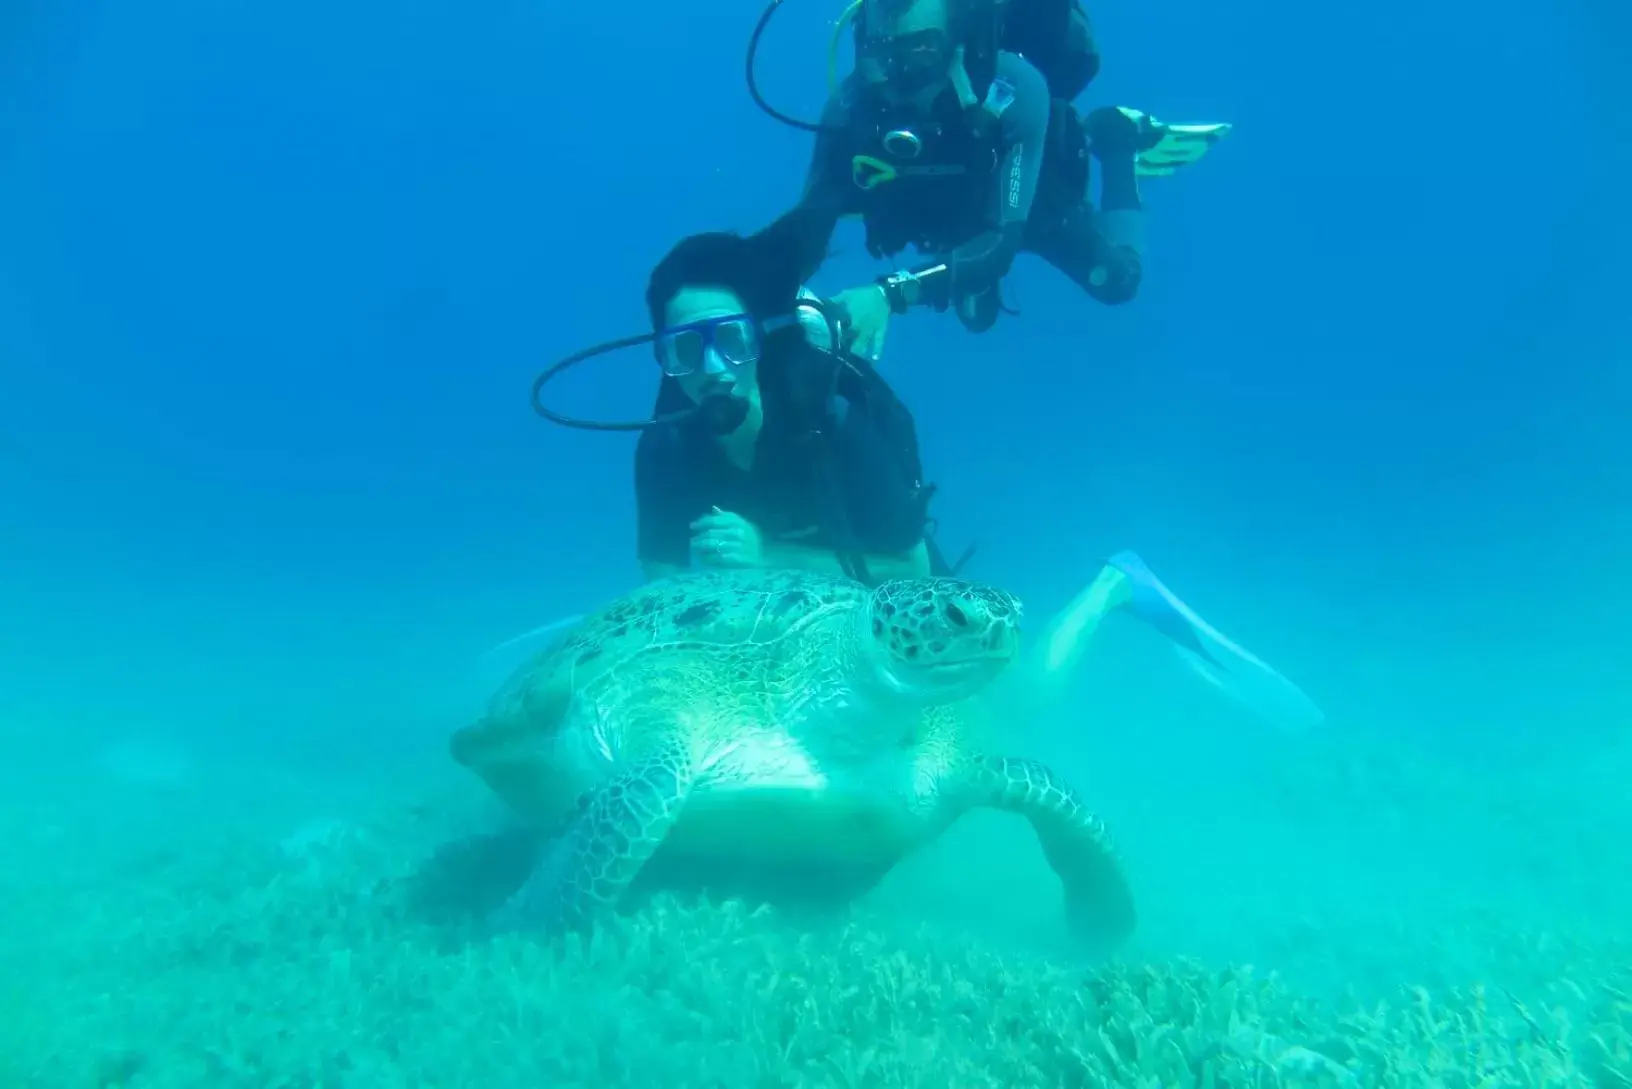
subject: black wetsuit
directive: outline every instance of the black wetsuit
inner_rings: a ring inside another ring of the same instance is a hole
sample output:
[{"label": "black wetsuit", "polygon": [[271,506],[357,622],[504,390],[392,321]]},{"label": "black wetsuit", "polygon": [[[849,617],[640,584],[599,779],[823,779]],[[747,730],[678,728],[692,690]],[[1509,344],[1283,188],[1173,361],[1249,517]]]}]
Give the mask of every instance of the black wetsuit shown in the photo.
[{"label": "black wetsuit", "polygon": [[[1069,102],[1052,99],[1044,76],[1020,55],[997,53],[993,76],[982,104],[966,112],[949,89],[928,113],[904,114],[874,101],[858,77],[849,78],[827,105],[802,201],[777,224],[797,239],[806,279],[823,263],[839,218],[855,214],[864,219],[870,253],[890,257],[913,245],[947,271],[924,276],[916,304],[941,309],[956,303],[965,323],[978,330],[989,327],[997,315],[997,286],[1021,250],[1037,253],[1102,303],[1121,303],[1135,296],[1141,276],[1135,146],[1116,139],[1117,112],[1102,110],[1081,119]],[[922,141],[915,158],[894,153],[887,135],[896,130],[910,131]],[[1097,213],[1088,195],[1090,133],[1094,159],[1101,165],[1101,207]]]},{"label": "black wetsuit", "polygon": [[892,428],[870,405],[833,398],[815,420],[771,367],[830,375],[834,364],[820,349],[801,344],[781,358],[766,357],[760,364],[764,419],[751,468],[745,472],[730,462],[696,415],[645,430],[638,441],[635,462],[639,559],[644,563],[690,566],[691,523],[717,507],[751,521],[767,539],[846,554],[904,554],[923,542],[926,519],[923,491],[917,478],[916,437],[903,452],[901,428]]}]

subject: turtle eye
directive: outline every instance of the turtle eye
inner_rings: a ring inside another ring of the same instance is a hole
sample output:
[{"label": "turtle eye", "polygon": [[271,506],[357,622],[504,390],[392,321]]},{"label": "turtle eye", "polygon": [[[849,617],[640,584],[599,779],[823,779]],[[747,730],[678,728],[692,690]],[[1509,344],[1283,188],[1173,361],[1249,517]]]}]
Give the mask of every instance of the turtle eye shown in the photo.
[{"label": "turtle eye", "polygon": [[966,613],[957,604],[949,604],[945,610],[946,619],[954,626],[960,628],[968,627],[970,622]]}]

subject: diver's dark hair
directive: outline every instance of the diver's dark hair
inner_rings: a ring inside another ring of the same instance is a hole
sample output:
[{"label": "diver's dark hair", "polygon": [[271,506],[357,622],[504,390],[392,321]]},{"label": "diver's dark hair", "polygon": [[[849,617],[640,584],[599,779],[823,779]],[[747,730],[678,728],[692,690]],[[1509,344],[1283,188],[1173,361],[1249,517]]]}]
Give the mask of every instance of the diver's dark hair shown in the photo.
[{"label": "diver's dark hair", "polygon": [[[653,332],[662,328],[667,304],[686,286],[713,285],[729,289],[742,299],[750,315],[761,322],[794,312],[802,282],[799,253],[786,218],[749,237],[730,232],[706,232],[687,237],[674,246],[651,273],[645,298]],[[763,343],[759,378],[762,391],[771,399],[785,398],[786,377],[778,364],[785,354],[805,342],[805,334],[798,322],[767,337]],[[653,416],[661,416],[685,410],[691,404],[674,380],[666,376],[660,383]]]},{"label": "diver's dark hair", "polygon": [[761,322],[793,311],[801,284],[795,259],[786,247],[778,246],[774,237],[763,233],[747,237],[731,232],[709,232],[689,236],[673,247],[651,273],[645,296],[653,330],[662,328],[666,306],[685,286],[712,285],[727,288],[740,297],[751,315]]}]

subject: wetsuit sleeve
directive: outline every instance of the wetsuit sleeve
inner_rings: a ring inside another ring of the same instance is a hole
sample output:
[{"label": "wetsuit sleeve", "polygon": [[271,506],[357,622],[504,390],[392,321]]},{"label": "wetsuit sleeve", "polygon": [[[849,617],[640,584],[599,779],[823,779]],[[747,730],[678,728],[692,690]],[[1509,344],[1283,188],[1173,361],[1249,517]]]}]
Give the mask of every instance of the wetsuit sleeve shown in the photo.
[{"label": "wetsuit sleeve", "polygon": [[1007,273],[1020,248],[1041,175],[1052,103],[1046,81],[1038,70],[1016,54],[1001,53],[998,76],[1012,85],[1014,98],[1000,116],[1000,155],[983,231],[951,252],[941,263],[919,271],[921,290],[913,304],[943,309],[953,300],[993,288]]},{"label": "wetsuit sleeve", "polygon": [[677,435],[670,428],[658,427],[643,431],[637,444],[635,459],[635,484],[637,515],[637,559],[643,563],[670,564],[686,568],[690,563],[690,531],[693,483],[686,472]]},{"label": "wetsuit sleeve", "polygon": [[845,159],[845,131],[850,121],[842,89],[826,103],[801,199],[796,206],[773,223],[764,233],[781,236],[782,244],[796,252],[801,283],[811,278],[828,256],[832,238],[841,217],[853,213],[849,163]]}]

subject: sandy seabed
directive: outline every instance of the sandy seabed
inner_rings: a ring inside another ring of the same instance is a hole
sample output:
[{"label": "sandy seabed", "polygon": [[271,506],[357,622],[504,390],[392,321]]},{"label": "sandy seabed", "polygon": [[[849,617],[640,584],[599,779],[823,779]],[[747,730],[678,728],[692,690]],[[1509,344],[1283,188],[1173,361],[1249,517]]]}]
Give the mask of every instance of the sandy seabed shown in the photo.
[{"label": "sandy seabed", "polygon": [[298,824],[294,834],[266,835],[264,822],[230,822],[200,809],[186,843],[117,852],[111,844],[135,822],[104,816],[98,826],[32,822],[32,852],[13,844],[3,890],[8,921],[0,938],[0,1086],[13,1089],[339,1089],[563,1087],[929,1087],[1260,1087],[1283,1086],[1519,1087],[1632,1085],[1632,950],[1607,944],[1541,948],[1535,935],[1494,930],[1459,938],[1536,954],[1538,987],[1522,996],[1493,985],[1406,987],[1383,999],[1305,994],[1264,968],[1135,955],[1109,965],[995,944],[870,903],[813,921],[747,905],[658,898],[584,939],[551,942],[525,935],[477,939],[466,925],[424,910],[426,860],[481,819],[468,791],[453,798],[374,806],[366,819]]}]

